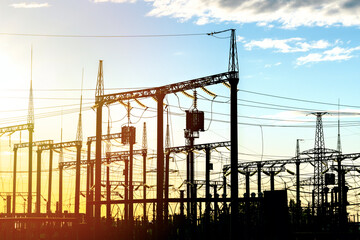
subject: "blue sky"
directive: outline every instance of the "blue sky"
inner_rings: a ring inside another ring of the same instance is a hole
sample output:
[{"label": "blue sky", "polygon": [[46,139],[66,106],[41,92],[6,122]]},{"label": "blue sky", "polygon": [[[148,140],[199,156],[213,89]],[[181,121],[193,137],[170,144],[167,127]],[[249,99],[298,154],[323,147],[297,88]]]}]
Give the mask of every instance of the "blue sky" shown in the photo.
[{"label": "blue sky", "polygon": [[[49,139],[60,141],[61,109],[76,109],[79,101],[82,69],[84,68],[84,99],[85,105],[84,120],[84,137],[95,135],[95,115],[91,108],[93,101],[96,78],[99,58],[104,60],[105,88],[118,88],[107,92],[123,91],[119,88],[137,88],[158,86],[227,71],[229,44],[229,32],[212,37],[206,36],[140,38],[72,37],[55,37],[51,35],[110,36],[120,36],[197,33],[209,33],[231,28],[236,28],[240,70],[239,97],[239,116],[239,137],[239,152],[252,155],[239,155],[240,160],[255,160],[266,159],[266,155],[290,157],[294,155],[296,138],[304,138],[302,150],[314,147],[314,127],[301,127],[315,125],[315,118],[307,115],[311,111],[319,110],[335,112],[340,98],[343,141],[343,151],[348,152],[358,152],[359,134],[358,113],[360,109],[360,101],[358,96],[360,69],[360,45],[359,41],[360,5],[356,0],[313,1],[279,0],[268,1],[254,0],[240,1],[226,0],[150,0],[144,1],[108,0],[42,0],[27,1],[21,0],[2,0],[0,4],[0,66],[2,89],[0,109],[2,113],[1,127],[21,123],[26,113],[30,74],[30,50],[33,45],[33,79],[35,102],[35,114],[43,114],[44,118],[36,118],[36,140]],[[220,103],[228,100],[229,92],[225,86],[213,86],[208,89],[219,95],[211,105],[211,98],[199,89],[199,94],[209,100],[199,100],[199,109],[206,111],[208,129],[197,142],[203,142],[229,140],[228,124],[210,119],[227,121],[228,117],[215,113],[230,114],[226,103]],[[326,147],[336,148],[336,114],[324,117]],[[63,116],[64,140],[75,140],[77,116],[76,112]],[[180,116],[172,115],[173,145],[183,145],[184,118]],[[124,114],[124,108],[117,106],[112,110],[113,132],[119,131],[124,121],[119,121]],[[177,97],[172,95],[168,99],[172,112],[181,114]],[[152,130],[155,123],[154,113],[146,111],[144,116]],[[191,105],[191,101],[179,93],[181,107],[188,109]],[[141,145],[142,119],[137,125],[138,141]],[[155,107],[155,101],[143,100],[148,106]],[[289,100],[288,98],[320,102],[329,104]],[[150,131],[148,139],[155,140],[154,131]],[[135,116],[140,116],[143,110],[133,110]],[[25,36],[16,34],[37,34],[46,36]],[[133,117],[132,121],[137,122],[139,117]],[[12,139],[18,139],[19,135],[14,134]],[[8,142],[7,138],[3,135],[2,140]],[[150,148],[155,149],[152,141]]]}]

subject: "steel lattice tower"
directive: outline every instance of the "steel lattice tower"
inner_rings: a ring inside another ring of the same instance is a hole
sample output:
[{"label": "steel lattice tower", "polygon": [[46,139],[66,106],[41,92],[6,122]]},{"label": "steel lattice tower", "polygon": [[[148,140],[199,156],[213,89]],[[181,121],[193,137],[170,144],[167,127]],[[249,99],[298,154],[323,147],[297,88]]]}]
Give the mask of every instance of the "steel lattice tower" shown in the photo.
[{"label": "steel lattice tower", "polygon": [[314,158],[314,190],[313,188],[314,200],[313,205],[315,205],[315,207],[319,207],[322,205],[323,201],[323,196],[324,182],[323,171],[327,169],[327,162],[322,160],[324,159],[323,158],[325,153],[325,146],[323,129],[322,118],[323,115],[327,114],[327,112],[316,112],[312,114],[316,116],[316,131],[315,135]]},{"label": "steel lattice tower", "polygon": [[82,122],[82,99],[83,83],[83,79],[84,71],[82,71],[82,75],[81,92],[80,105],[79,116],[77,130],[76,141],[81,141],[82,143],[83,139]]},{"label": "steel lattice tower", "polygon": [[229,61],[228,70],[229,72],[236,71],[238,72],[239,71],[238,58],[237,51],[236,36],[235,29],[231,29],[231,37],[230,44]]},{"label": "steel lattice tower", "polygon": [[101,100],[103,95],[104,95],[104,86],[103,69],[103,61],[101,60],[99,60],[99,65],[97,81],[95,97],[95,103],[97,103]]}]

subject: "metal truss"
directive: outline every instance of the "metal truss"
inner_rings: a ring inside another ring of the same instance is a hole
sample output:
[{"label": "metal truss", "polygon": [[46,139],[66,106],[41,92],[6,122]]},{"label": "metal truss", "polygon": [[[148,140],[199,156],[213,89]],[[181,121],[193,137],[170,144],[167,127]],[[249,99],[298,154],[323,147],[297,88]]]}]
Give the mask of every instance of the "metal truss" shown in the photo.
[{"label": "metal truss", "polygon": [[238,80],[238,74],[237,70],[232,72],[227,72],[209,76],[195,79],[178,83],[170,84],[168,85],[140,90],[131,91],[119,93],[104,95],[97,104],[102,105],[109,105],[114,103],[118,101],[122,101],[132,99],[150,97],[156,97],[156,95],[164,95],[197,88],[217,84],[234,80]]},{"label": "metal truss", "polygon": [[[32,146],[50,145],[54,144],[53,143],[53,140],[41,140],[43,141],[38,141],[32,142]],[[29,142],[25,142],[25,143],[14,144],[14,150],[20,148],[25,148],[29,147]]]},{"label": "metal truss", "polygon": [[[114,134],[109,134],[103,135],[101,136],[101,140],[108,140],[117,139],[122,137],[122,134],[120,133],[112,133]],[[92,137],[88,137],[87,142],[88,144],[94,141],[96,141],[96,136],[90,136]]]},{"label": "metal truss", "polygon": [[229,141],[225,141],[227,142],[220,142],[201,144],[197,144],[191,147],[189,146],[183,146],[167,148],[165,150],[166,153],[174,153],[187,152],[195,150],[201,150],[209,148],[209,149],[213,149],[221,147],[229,147],[231,146],[231,142]]},{"label": "metal truss", "polygon": [[34,124],[32,123],[27,123],[29,124],[25,124],[12,126],[0,128],[0,134],[4,134],[6,133],[18,131],[25,130],[33,130],[34,128]]}]

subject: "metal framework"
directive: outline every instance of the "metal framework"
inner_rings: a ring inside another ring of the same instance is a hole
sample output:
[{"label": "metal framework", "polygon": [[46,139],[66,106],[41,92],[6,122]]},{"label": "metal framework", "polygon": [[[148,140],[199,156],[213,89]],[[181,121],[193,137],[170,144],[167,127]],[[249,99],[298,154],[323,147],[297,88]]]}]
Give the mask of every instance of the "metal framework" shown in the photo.
[{"label": "metal framework", "polygon": [[110,105],[116,102],[138,98],[155,97],[159,95],[163,95],[180,92],[180,91],[184,91],[217,84],[225,82],[229,82],[233,80],[238,78],[238,72],[234,71],[235,72],[227,72],[195,79],[177,83],[162,86],[153,88],[132,91],[112,94],[103,95],[101,100],[96,104],[103,105]]},{"label": "metal framework", "polygon": [[229,147],[231,146],[231,142],[230,141],[226,141],[224,142],[218,142],[201,144],[197,144],[192,146],[193,147],[187,146],[182,146],[166,148],[165,151],[167,153],[174,153],[187,152],[197,150],[203,150],[209,148],[209,149],[213,149],[221,147]]}]

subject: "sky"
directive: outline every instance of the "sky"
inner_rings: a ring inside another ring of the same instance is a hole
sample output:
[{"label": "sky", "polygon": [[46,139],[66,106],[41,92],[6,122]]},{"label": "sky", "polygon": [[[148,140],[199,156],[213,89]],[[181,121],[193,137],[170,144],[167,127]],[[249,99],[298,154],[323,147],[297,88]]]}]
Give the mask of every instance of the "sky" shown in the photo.
[{"label": "sky", "polygon": [[[342,150],[346,153],[359,152],[360,131],[359,124],[360,101],[358,97],[360,69],[360,45],[359,41],[360,3],[354,0],[301,1],[293,0],[246,0],[242,1],[228,0],[129,0],[42,0],[1,0],[0,5],[0,64],[1,80],[0,127],[26,123],[30,80],[32,77],[34,92],[35,120],[35,140],[51,139],[58,143],[61,139],[61,125],[63,129],[63,141],[75,141],[82,80],[83,84],[83,138],[95,135],[95,113],[91,108],[94,104],[94,99],[99,60],[104,60],[104,75],[105,93],[111,93],[165,85],[228,71],[229,38],[230,32],[210,35],[206,34],[229,29],[236,29],[240,79],[238,87],[239,135],[239,161],[246,161],[290,158],[294,156],[296,139],[304,139],[300,147],[302,151],[314,147],[315,119],[311,112],[324,111],[332,113],[324,116],[325,147],[336,149],[337,137],[337,120],[340,115]],[[207,87],[218,96],[214,98],[198,89],[198,109],[204,111],[206,130],[195,143],[203,143],[229,140],[229,89],[222,85]],[[185,127],[183,110],[191,108],[192,100],[180,93],[167,96],[166,100],[170,113],[171,145],[176,146],[184,145],[183,131]],[[130,120],[137,129],[137,148],[141,147],[143,121],[147,121],[149,149],[155,151],[155,112],[156,102],[151,99],[140,100],[149,108],[145,110],[134,101]],[[1,168],[5,171],[11,170],[12,153],[11,144],[26,141],[27,133],[1,136]],[[126,110],[121,104],[110,106],[111,132],[120,132],[121,126],[127,123]],[[214,153],[214,164],[219,173],[222,165],[229,163],[229,153],[225,148]],[[171,168],[185,169],[184,155],[179,154]],[[203,160],[200,156],[197,162],[198,178],[202,178]],[[10,181],[12,176],[4,173],[0,187]],[[107,131],[107,110],[104,110],[103,129]],[[26,150],[24,150],[22,169],[26,169]],[[69,152],[69,160],[74,158]],[[221,176],[214,174],[214,179]]]}]

